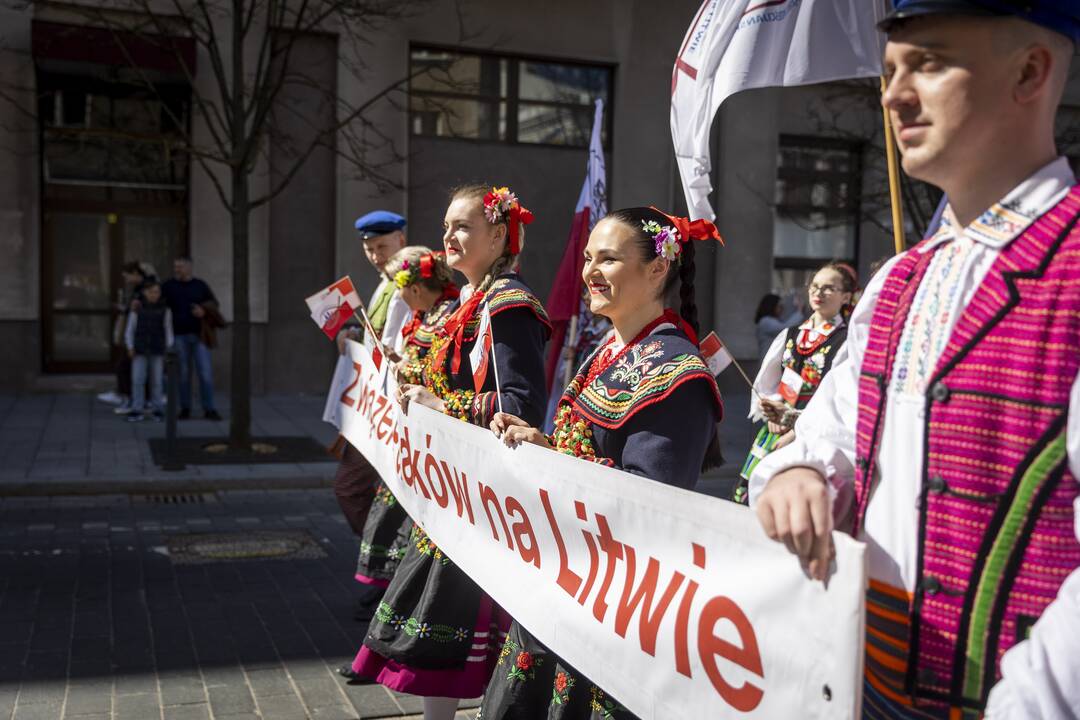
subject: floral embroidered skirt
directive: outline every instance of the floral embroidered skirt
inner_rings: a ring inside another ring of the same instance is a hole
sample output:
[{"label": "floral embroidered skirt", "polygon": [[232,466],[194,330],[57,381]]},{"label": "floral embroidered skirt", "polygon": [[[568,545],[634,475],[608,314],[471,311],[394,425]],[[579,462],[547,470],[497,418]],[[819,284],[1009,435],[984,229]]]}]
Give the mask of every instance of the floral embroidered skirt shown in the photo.
[{"label": "floral embroidered skirt", "polygon": [[415,695],[437,697],[475,698],[483,694],[509,624],[509,617],[415,525],[405,554],[370,624],[364,643],[351,666],[354,671],[391,689]]},{"label": "floral embroidered skirt", "polygon": [[767,425],[762,425],[757,435],[740,473],[740,480],[735,489],[732,500],[744,504],[748,504],[747,488],[749,479],[759,462],[774,449],[777,442],[781,436],[775,433],[770,432]]},{"label": "floral embroidered skirt", "polygon": [[359,582],[379,587],[387,587],[408,547],[412,522],[404,509],[385,485],[381,481],[376,491],[375,499],[363,529],[355,578]]},{"label": "floral embroidered skirt", "polygon": [[515,621],[511,627],[497,661],[494,672],[476,720],[637,720],[633,715],[535,639],[531,634]]}]

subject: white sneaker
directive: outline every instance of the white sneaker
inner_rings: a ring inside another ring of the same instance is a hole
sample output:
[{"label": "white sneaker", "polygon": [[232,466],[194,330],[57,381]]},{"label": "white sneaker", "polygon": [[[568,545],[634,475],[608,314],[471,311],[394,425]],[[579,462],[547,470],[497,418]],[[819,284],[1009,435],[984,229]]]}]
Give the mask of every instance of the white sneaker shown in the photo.
[{"label": "white sneaker", "polygon": [[121,404],[114,408],[113,412],[118,415],[122,415],[127,414],[132,411],[132,406],[129,400],[124,400]]},{"label": "white sneaker", "polygon": [[97,394],[97,400],[110,405],[118,405],[124,402],[125,397],[113,391]]}]

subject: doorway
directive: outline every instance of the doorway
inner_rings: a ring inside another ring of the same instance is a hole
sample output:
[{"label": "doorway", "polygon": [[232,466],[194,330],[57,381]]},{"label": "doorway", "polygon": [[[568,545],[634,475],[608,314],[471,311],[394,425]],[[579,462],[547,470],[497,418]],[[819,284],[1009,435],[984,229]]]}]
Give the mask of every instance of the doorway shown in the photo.
[{"label": "doorway", "polygon": [[185,214],[180,207],[110,208],[106,206],[50,203],[44,215],[43,310],[43,364],[46,372],[110,372],[119,360],[122,318],[116,305],[123,301],[125,291],[121,269],[129,261],[147,263],[162,281],[171,276],[172,259],[185,253],[186,239]]}]

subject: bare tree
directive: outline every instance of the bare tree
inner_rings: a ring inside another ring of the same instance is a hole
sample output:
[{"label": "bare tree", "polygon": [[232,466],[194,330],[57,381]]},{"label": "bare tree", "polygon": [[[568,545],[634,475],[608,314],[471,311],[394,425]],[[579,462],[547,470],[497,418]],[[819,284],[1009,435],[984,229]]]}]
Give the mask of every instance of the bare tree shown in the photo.
[{"label": "bare tree", "polygon": [[[339,64],[359,79],[367,71],[362,58],[371,33],[414,12],[428,0],[119,0],[108,5],[65,5],[66,10],[80,14],[87,25],[107,29],[128,64],[125,79],[160,97],[159,79],[137,63],[138,48],[153,47],[172,56],[191,88],[191,123],[173,103],[161,103],[179,137],[170,151],[185,154],[203,170],[231,219],[233,293],[230,446],[239,449],[251,448],[250,364],[251,358],[249,228],[251,212],[284,191],[314,151],[323,147],[337,154],[357,175],[381,190],[399,187],[391,170],[403,157],[370,115],[380,102],[397,102],[409,78],[400,78],[354,104],[338,96],[334,87],[323,87],[294,57],[298,42],[314,33],[334,33],[338,38]],[[275,113],[295,113],[293,120],[304,117],[304,109],[282,102],[284,89],[299,85],[319,94],[334,107],[333,121],[313,126],[302,140],[276,131]],[[189,38],[209,62],[196,82],[195,70],[174,39]],[[268,184],[251,183],[257,167],[265,167],[271,145],[276,153]],[[38,4],[35,0],[7,0],[8,7],[21,11]],[[0,99],[17,100],[19,94],[0,94]]]}]

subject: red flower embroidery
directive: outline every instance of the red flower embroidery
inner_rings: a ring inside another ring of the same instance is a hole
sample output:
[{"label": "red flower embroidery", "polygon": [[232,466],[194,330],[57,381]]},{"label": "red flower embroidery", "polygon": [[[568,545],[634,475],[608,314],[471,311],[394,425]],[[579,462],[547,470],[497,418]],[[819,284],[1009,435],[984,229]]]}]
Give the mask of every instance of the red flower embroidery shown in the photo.
[{"label": "red flower embroidery", "polygon": [[523,651],[518,654],[516,661],[516,666],[523,671],[531,668],[533,664],[533,659],[530,653]]},{"label": "red flower embroidery", "polygon": [[567,688],[568,678],[565,672],[558,672],[555,678],[555,690],[560,693],[561,693]]}]

